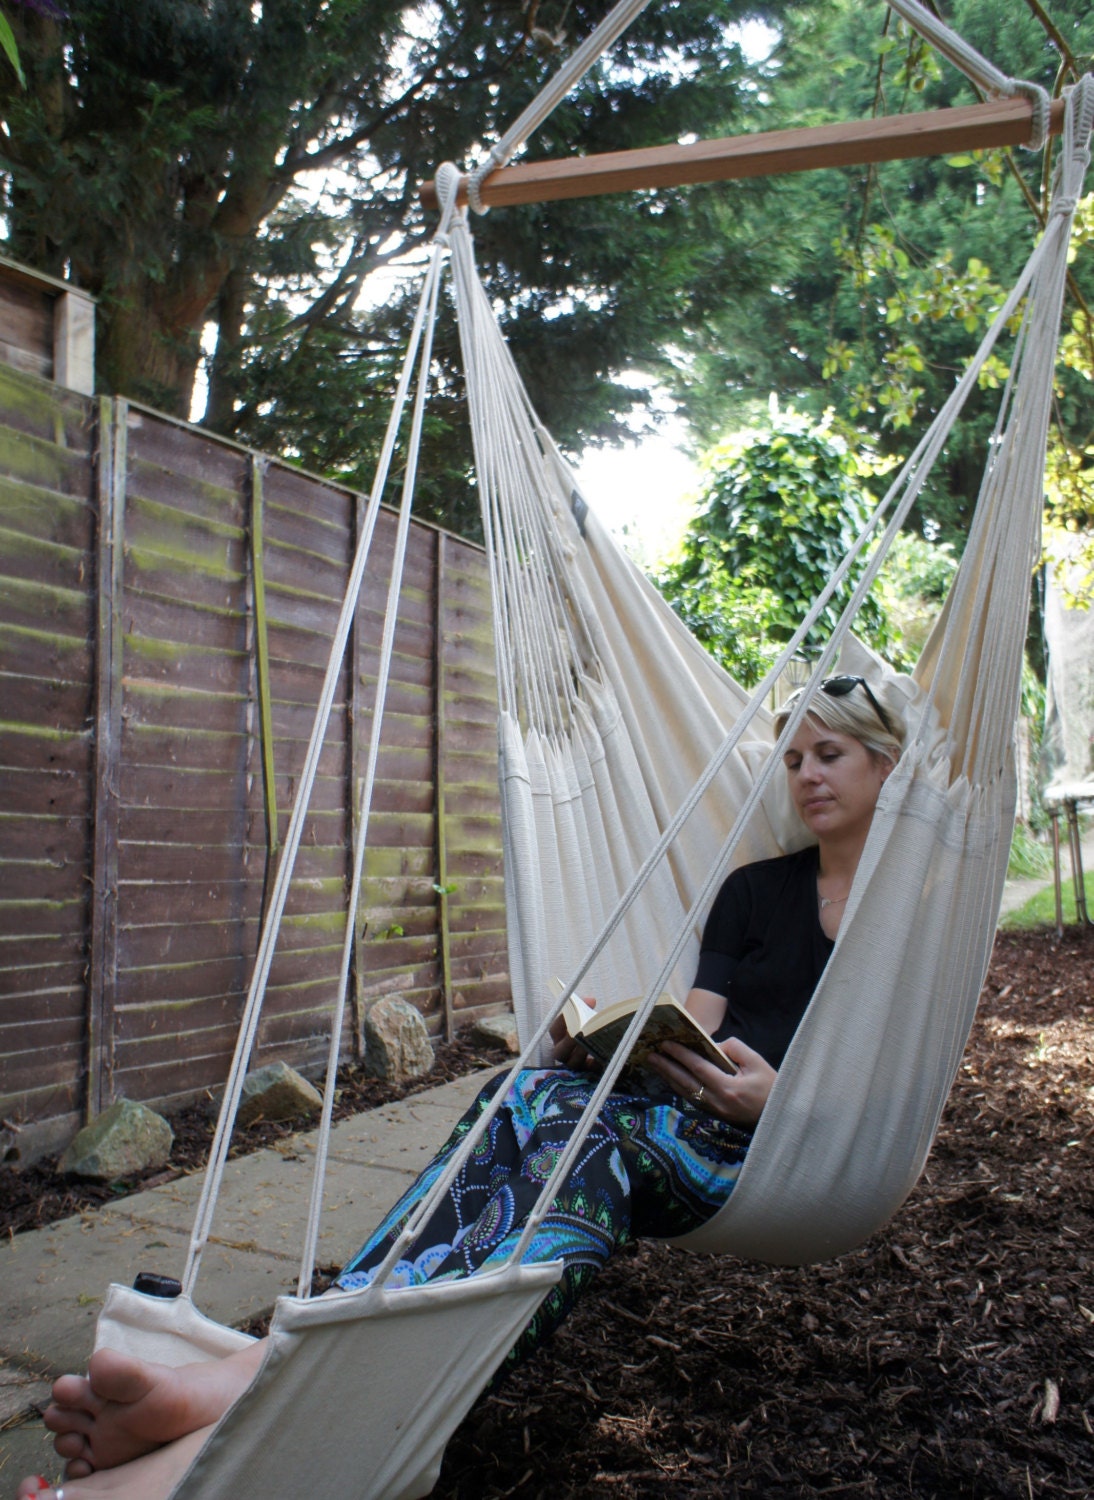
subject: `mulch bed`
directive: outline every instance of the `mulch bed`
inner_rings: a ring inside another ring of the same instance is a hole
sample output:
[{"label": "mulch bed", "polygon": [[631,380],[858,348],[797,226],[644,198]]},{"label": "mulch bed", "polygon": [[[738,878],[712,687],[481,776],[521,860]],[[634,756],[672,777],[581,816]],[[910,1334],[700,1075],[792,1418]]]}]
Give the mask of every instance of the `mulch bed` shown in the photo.
[{"label": "mulch bed", "polygon": [[999,936],[975,1029],[924,1177],[896,1219],[858,1251],[831,1264],[801,1269],[772,1268],[643,1244],[608,1267],[591,1295],[534,1364],[517,1372],[496,1396],[482,1397],[450,1444],[435,1500],[680,1497],[920,1497],[1022,1500],[1094,1494],[1094,935],[1074,932],[1057,946],[1052,936]]},{"label": "mulch bed", "polygon": [[[552,1344],[495,1395],[481,1397],[449,1446],[436,1500],[687,1497],[919,1497],[1023,1500],[1094,1493],[1094,934],[1073,930],[1058,945],[1052,935],[1000,935],[977,1021],[926,1174],[896,1219],[860,1250],[831,1264],[801,1269],[771,1268],[643,1244],[618,1257]],[[43,1222],[55,1195],[69,1213],[93,1200],[64,1198],[73,1188],[40,1176],[33,1213],[14,1205],[17,1227]],[[458,1071],[490,1059],[471,1047],[440,1064]],[[2,1172],[0,1190],[6,1196],[17,1173]]]}]

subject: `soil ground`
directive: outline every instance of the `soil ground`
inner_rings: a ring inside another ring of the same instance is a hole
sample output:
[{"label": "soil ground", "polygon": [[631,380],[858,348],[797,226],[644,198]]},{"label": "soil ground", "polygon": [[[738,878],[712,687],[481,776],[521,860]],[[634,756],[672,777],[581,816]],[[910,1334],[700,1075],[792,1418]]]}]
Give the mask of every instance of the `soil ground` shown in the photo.
[{"label": "soil ground", "polygon": [[[896,1218],[860,1250],[831,1264],[801,1269],[770,1268],[644,1243],[619,1256],[553,1343],[496,1394],[481,1397],[449,1446],[436,1500],[466,1500],[763,1496],[765,1500],[803,1500],[813,1496],[1031,1499],[1094,1494],[1094,932],[1071,930],[1059,944],[1052,933],[1000,935],[976,1025],[924,1177]],[[26,1174],[0,1171],[0,1226],[16,1230],[88,1204],[45,1164]],[[493,1059],[460,1041],[427,1084]],[[360,1091],[346,1078],[341,1107],[348,1111],[393,1097],[371,1081]],[[207,1125],[199,1110],[179,1135],[199,1152]]]}]

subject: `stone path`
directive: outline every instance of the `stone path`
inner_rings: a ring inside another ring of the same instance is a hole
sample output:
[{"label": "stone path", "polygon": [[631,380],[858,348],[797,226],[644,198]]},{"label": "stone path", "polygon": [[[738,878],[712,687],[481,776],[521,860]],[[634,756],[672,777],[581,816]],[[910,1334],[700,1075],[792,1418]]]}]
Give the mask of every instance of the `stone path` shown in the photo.
[{"label": "stone path", "polygon": [[[119,1200],[115,1207],[89,1212],[13,1238],[0,1251],[0,1500],[6,1500],[24,1473],[58,1474],[50,1439],[36,1417],[57,1374],[85,1368],[104,1291],[112,1281],[129,1285],[140,1269],[181,1275],[202,1178],[192,1175]],[[238,1325],[271,1307],[278,1294],[295,1291],[314,1152],[314,1137],[303,1134],[228,1164],[212,1241],[205,1251],[195,1300],[203,1312],[221,1322]],[[482,1072],[339,1123],[333,1127],[318,1258],[321,1265],[345,1262],[440,1145],[488,1076]]]}]

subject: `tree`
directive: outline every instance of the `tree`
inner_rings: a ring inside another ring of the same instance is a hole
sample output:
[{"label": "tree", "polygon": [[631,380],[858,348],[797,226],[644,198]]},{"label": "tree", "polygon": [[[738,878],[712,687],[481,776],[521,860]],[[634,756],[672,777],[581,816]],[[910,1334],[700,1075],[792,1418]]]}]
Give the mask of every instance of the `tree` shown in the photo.
[{"label": "tree", "polygon": [[[907,451],[939,407],[1038,234],[1045,210],[1041,159],[1027,152],[995,152],[781,178],[735,222],[769,264],[768,289],[728,307],[708,324],[680,330],[687,380],[676,391],[706,442],[735,421],[747,420],[769,389],[817,415],[829,406],[892,453]],[[777,71],[754,117],[758,129],[973,102],[972,88],[882,7],[837,0],[831,4],[797,9],[785,18]],[[1051,19],[1040,2],[1002,7],[990,0],[957,0],[945,14],[960,33],[1013,74],[1038,81],[1054,92],[1088,66],[1094,39],[1094,13],[1078,0],[1054,0]],[[961,545],[976,493],[994,413],[994,399],[987,392],[970,403],[937,471],[937,483],[917,514],[920,528]],[[1086,465],[1078,457],[1090,444],[1090,381],[1094,376],[1088,307],[1094,294],[1094,258],[1081,235],[1066,323],[1072,334],[1072,358],[1061,372],[1056,445],[1071,460],[1070,478]],[[1088,468],[1083,501],[1071,490],[1073,509],[1094,509]],[[1006,367],[997,360],[984,383],[1001,378]]]},{"label": "tree", "polygon": [[[829,422],[816,423],[792,412],[779,416],[764,434],[717,446],[706,459],[706,478],[679,554],[657,577],[658,586],[698,640],[746,687],[758,682],[838,567],[874,506],[862,480],[877,470],[861,449],[852,449]],[[816,652],[829,636],[867,563],[864,553],[826,607],[803,650]],[[871,593],[860,610],[856,628],[877,647],[886,645],[892,637],[884,612]]]},{"label": "tree", "polygon": [[[417,205],[417,186],[446,156],[463,161],[473,138],[488,141],[518,113],[565,54],[608,11],[608,0],[492,0],[475,7],[437,0],[394,6],[379,0],[153,0],[70,0],[66,15],[44,0],[24,0],[13,14],[29,85],[25,93],[3,81],[0,146],[10,253],[52,274],[66,274],[100,298],[99,370],[104,386],[186,416],[207,323],[215,326],[206,421],[216,430],[277,447],[308,465],[358,481],[407,324],[407,292],[398,282],[385,302],[359,300],[380,273],[419,252],[431,229]],[[544,415],[563,439],[606,435],[637,397],[615,377],[633,361],[657,362],[664,327],[736,280],[730,264],[714,278],[684,197],[583,203],[490,216],[479,231],[480,257]],[[727,128],[749,71],[720,6],[682,0],[650,9],[543,130],[531,149],[548,155],[669,140],[700,121]],[[457,386],[450,337],[437,348],[441,398],[434,410],[435,455],[451,448]],[[453,486],[465,482],[466,459],[431,462],[436,510],[451,519]],[[781,15],[786,0],[772,0],[763,13]]]}]

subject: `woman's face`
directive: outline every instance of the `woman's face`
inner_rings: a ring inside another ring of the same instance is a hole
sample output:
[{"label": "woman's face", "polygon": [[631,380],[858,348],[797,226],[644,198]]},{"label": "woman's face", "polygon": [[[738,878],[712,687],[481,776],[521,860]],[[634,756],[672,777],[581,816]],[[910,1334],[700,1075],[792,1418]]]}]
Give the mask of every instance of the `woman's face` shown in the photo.
[{"label": "woman's face", "polygon": [[881,787],[893,768],[888,760],[872,752],[854,737],[829,728],[807,714],[783,756],[791,795],[801,818],[819,839],[865,838]]}]

